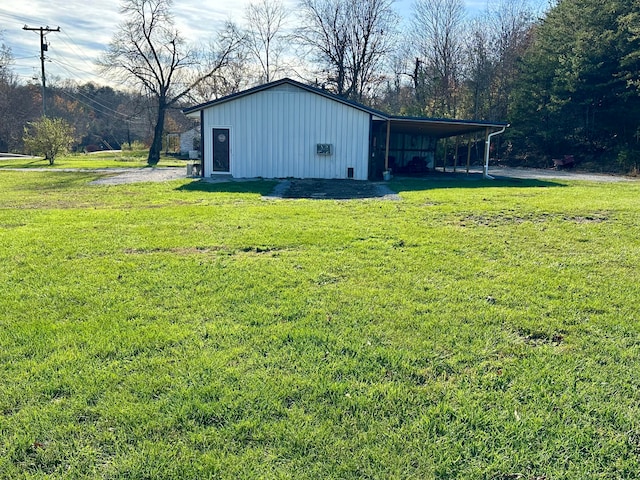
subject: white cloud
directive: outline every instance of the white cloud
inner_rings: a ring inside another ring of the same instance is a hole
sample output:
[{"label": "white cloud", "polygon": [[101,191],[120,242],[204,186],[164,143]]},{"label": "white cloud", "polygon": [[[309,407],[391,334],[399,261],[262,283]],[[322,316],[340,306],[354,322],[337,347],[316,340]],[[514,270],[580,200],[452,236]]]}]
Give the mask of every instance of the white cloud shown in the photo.
[{"label": "white cloud", "polygon": [[[90,2],[83,0],[8,0],[0,6],[0,29],[4,34],[4,42],[11,47],[16,60],[14,69],[25,81],[40,73],[39,48],[39,33],[21,30],[26,23],[29,27],[49,26],[53,28],[60,27],[62,32],[48,34],[46,38],[50,45],[47,57],[51,60],[46,63],[47,78],[73,79],[81,82],[90,81],[101,82],[94,62],[104,50],[113,36],[121,19],[118,2],[111,0],[97,0]],[[208,0],[174,0],[173,11],[178,29],[189,41],[206,43],[213,37],[227,19],[240,24],[243,22],[244,10],[250,0],[239,0],[228,2]],[[409,15],[413,0],[397,0],[395,5],[402,17]],[[465,0],[468,5],[481,8],[486,5],[486,0]],[[285,0],[285,5],[295,13],[296,0]]]}]

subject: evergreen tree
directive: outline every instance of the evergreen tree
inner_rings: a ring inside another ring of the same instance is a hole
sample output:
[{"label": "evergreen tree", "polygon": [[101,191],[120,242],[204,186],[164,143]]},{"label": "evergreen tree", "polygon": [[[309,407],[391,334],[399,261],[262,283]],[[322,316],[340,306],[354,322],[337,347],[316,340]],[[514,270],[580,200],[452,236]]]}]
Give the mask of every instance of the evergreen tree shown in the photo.
[{"label": "evergreen tree", "polygon": [[520,80],[516,94],[516,108],[512,119],[515,136],[529,149],[533,149],[544,155],[576,154],[593,155],[606,154],[628,156],[628,149],[635,148],[640,124],[640,98],[637,79],[640,39],[637,28],[637,22],[640,2],[624,0],[561,0],[536,28],[534,41],[523,61]]}]

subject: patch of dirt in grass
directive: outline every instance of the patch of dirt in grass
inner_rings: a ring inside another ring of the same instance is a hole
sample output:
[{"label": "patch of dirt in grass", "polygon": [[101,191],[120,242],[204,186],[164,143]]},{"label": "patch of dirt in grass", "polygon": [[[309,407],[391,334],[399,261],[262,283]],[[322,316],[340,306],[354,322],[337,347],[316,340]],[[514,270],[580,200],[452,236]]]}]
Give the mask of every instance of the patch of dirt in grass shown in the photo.
[{"label": "patch of dirt in grass", "polygon": [[230,255],[243,254],[253,254],[257,255],[270,254],[274,254],[284,249],[279,247],[259,246],[250,246],[238,248],[232,248],[225,246],[208,246],[206,247],[173,247],[135,248],[124,249],[124,254],[135,255],[140,255],[160,253],[170,253],[180,255],[197,255],[214,253],[218,253]]},{"label": "patch of dirt in grass", "polygon": [[151,248],[135,248],[125,249],[124,253],[132,255],[141,255],[159,253],[173,253],[183,255],[204,254],[226,250],[228,248],[221,246],[211,246],[209,247],[183,247],[165,248],[161,247]]},{"label": "patch of dirt in grass", "polygon": [[322,272],[315,281],[315,284],[321,286],[339,283],[344,280],[343,276],[325,272]]},{"label": "patch of dirt in grass", "polygon": [[565,217],[565,220],[573,222],[580,224],[595,223],[601,223],[605,222],[609,220],[609,216],[606,213],[602,212],[600,213],[595,213],[590,215],[584,216],[579,216]]},{"label": "patch of dirt in grass", "polygon": [[22,227],[27,225],[24,223],[17,223],[13,224],[0,224],[0,228],[3,229],[10,229]]},{"label": "patch of dirt in grass", "polygon": [[632,431],[628,432],[628,443],[629,445],[634,451],[637,455],[640,455],[640,431]]},{"label": "patch of dirt in grass", "polygon": [[140,204],[136,204],[128,205],[127,208],[133,208],[142,210],[149,209],[156,209],[176,207],[183,206],[196,206],[199,204],[196,202],[192,202],[176,200],[169,203],[147,204],[148,205]]},{"label": "patch of dirt in grass", "polygon": [[249,247],[244,247],[239,250],[244,253],[263,254],[268,254],[278,252],[283,249],[278,247],[260,246],[247,246]]},{"label": "patch of dirt in grass", "polygon": [[399,196],[389,188],[386,184],[366,181],[346,180],[339,180],[307,179],[301,180],[294,179],[287,181],[286,188],[277,188],[272,195],[290,199],[342,200],[365,199],[374,198],[392,200],[400,200]]},{"label": "patch of dirt in grass", "polygon": [[564,335],[560,333],[532,332],[519,332],[519,336],[523,339],[524,343],[530,346],[534,347],[544,345],[558,346],[564,342]]},{"label": "patch of dirt in grass", "polygon": [[492,477],[496,480],[547,480],[547,476],[535,476],[537,475],[532,476],[518,473],[506,473],[504,474],[499,474],[495,477]]},{"label": "patch of dirt in grass", "polygon": [[410,383],[419,386],[425,386],[436,380],[447,380],[451,377],[456,374],[455,368],[447,362],[441,361],[436,361],[427,367],[411,373],[407,376]]},{"label": "patch of dirt in grass", "polygon": [[499,214],[492,215],[472,214],[462,217],[455,221],[451,222],[452,225],[463,227],[495,227],[507,225],[515,225],[527,222],[536,223],[542,223],[556,219],[580,224],[593,223],[602,223],[610,220],[609,216],[607,212],[594,212],[594,213],[582,216],[569,216],[544,213],[534,213],[522,215],[510,214]]},{"label": "patch of dirt in grass", "polygon": [[473,214],[461,218],[456,221],[452,222],[452,224],[462,227],[473,227],[477,226],[494,227],[506,225],[521,224],[526,222],[539,223],[547,221],[551,217],[547,214],[535,214],[523,215],[501,214],[491,215]]}]

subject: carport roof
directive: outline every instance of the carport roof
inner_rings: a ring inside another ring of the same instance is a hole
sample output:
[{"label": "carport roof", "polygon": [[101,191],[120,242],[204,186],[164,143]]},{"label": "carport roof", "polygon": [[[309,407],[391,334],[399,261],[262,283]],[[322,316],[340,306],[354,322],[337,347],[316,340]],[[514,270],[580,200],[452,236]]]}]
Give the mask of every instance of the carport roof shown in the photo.
[{"label": "carport roof", "polygon": [[353,101],[344,98],[322,89],[304,84],[288,78],[284,78],[236,93],[208,102],[188,108],[183,109],[183,113],[188,116],[193,117],[202,110],[275,87],[286,84],[292,85],[307,91],[371,114],[374,120],[388,121],[392,132],[434,136],[438,138],[442,138],[466,134],[493,129],[501,129],[509,125],[503,122],[491,122],[472,120],[448,119],[421,117],[394,116]]},{"label": "carport roof", "polygon": [[439,138],[443,138],[473,133],[490,129],[501,129],[508,126],[508,123],[502,122],[489,122],[472,120],[442,119],[419,117],[388,116],[387,119],[390,123],[391,133],[405,133],[417,135],[427,135]]}]

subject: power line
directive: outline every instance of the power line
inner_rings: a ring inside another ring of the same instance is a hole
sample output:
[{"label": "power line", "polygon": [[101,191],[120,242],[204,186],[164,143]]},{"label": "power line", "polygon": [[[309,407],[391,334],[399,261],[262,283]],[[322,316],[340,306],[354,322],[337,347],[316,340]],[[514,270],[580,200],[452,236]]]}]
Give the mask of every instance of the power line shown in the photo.
[{"label": "power line", "polygon": [[7,11],[0,11],[0,17],[4,17],[8,19],[15,20],[24,23],[31,21],[44,22],[44,20],[40,18],[32,16],[28,17],[26,17],[6,12]]},{"label": "power line", "polygon": [[[65,65],[75,71],[84,74],[79,76],[88,75],[90,79],[92,79],[98,83],[112,84],[109,79],[101,75],[95,68],[95,60],[90,59],[83,48],[73,41],[69,35],[63,30],[61,33],[69,40],[67,41],[63,38],[60,39],[67,47],[71,51],[76,54],[76,58],[80,59],[80,63],[88,66],[93,64],[94,68],[91,71],[84,69],[65,61],[52,57],[48,57],[50,61],[56,63],[60,66]],[[67,69],[64,69],[69,73],[74,74]]]},{"label": "power line", "polygon": [[[74,93],[86,99],[86,102],[67,91],[60,89],[60,92],[80,103],[106,116],[122,121],[126,121],[131,124],[146,125],[149,123],[143,120],[134,120],[132,116],[121,112],[102,103],[78,90]],[[76,75],[71,71],[66,67],[69,67],[84,73],[89,73],[67,63],[53,58],[48,59],[59,67],[72,77],[67,79],[71,81],[79,88],[81,86],[77,78],[72,78]],[[96,107],[97,104],[101,108]]]},{"label": "power line", "polygon": [[[137,125],[148,125],[148,123],[144,121],[140,120],[133,120],[131,116],[117,112],[120,117],[113,114],[99,109],[92,105],[86,102],[74,95],[63,89],[61,89],[60,92],[70,98],[104,115],[120,121],[126,121],[130,124]],[[95,103],[101,105],[100,103],[90,98],[85,96],[90,101]],[[81,92],[75,92],[79,94]]]},{"label": "power line", "polygon": [[[63,89],[59,90],[64,94],[104,115],[119,120],[124,120],[138,124],[146,124],[148,123],[141,120],[133,120],[131,116],[113,109],[78,91],[74,92],[78,95],[86,99],[87,102],[83,101],[75,95]],[[102,107],[97,109],[96,105]]]},{"label": "power line", "polygon": [[74,50],[78,54],[79,58],[80,58],[87,63],[93,63],[93,60],[89,59],[81,50],[81,47],[78,46],[64,30],[62,33],[64,37],[65,37],[69,40],[69,44],[63,37],[62,41]]},{"label": "power line", "polygon": [[[134,120],[132,116],[118,111],[110,107],[99,102],[95,99],[79,91],[74,92],[79,96],[83,97],[88,101],[84,101],[80,98],[64,89],[60,89],[59,92],[86,106],[91,108],[104,115],[121,121],[125,120],[132,124],[147,125],[147,122],[140,120]],[[78,88],[80,86],[74,79],[74,82]],[[103,108],[102,109],[95,106],[97,105]]]},{"label": "power line", "polygon": [[74,73],[67,70],[70,68],[74,70],[97,78],[101,80],[106,80],[101,77],[94,72],[87,71],[77,67],[76,66],[58,59],[49,57],[49,60],[62,68],[70,74],[74,75]]}]

